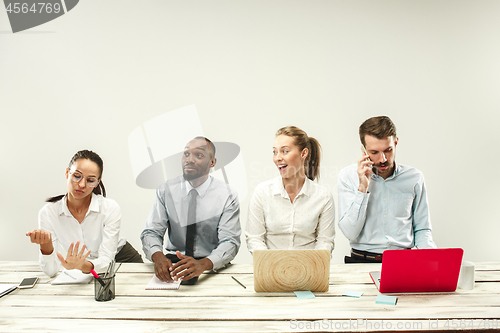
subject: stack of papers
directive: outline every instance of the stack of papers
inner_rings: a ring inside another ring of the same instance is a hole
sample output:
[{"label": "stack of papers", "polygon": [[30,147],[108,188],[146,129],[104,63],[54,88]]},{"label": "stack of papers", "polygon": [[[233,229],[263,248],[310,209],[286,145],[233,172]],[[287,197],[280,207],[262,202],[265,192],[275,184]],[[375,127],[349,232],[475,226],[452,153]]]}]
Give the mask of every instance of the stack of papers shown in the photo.
[{"label": "stack of papers", "polygon": [[154,275],[148,284],[145,289],[148,290],[174,290],[179,289],[181,281],[180,280],[176,281],[170,282],[163,281],[159,279]]},{"label": "stack of papers", "polygon": [[85,274],[81,272],[81,271],[77,269],[69,270],[64,269],[58,276],[51,284],[53,285],[70,284],[88,284],[92,279],[92,275],[90,274]]}]

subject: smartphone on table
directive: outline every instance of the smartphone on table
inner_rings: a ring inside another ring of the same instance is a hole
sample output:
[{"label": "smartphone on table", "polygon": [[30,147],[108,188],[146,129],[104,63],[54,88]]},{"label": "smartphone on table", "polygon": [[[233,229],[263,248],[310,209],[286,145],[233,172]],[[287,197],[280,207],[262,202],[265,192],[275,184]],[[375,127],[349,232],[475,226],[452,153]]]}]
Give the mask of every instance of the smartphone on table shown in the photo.
[{"label": "smartphone on table", "polygon": [[39,278],[37,277],[27,277],[29,278],[24,278],[17,288],[21,289],[32,288],[37,282]]}]

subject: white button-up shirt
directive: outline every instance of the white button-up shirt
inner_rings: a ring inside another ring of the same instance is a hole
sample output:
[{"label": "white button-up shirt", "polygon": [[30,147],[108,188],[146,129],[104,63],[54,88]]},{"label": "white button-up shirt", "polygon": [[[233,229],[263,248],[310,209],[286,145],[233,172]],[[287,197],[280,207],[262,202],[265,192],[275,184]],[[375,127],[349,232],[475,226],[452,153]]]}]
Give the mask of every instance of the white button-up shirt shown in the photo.
[{"label": "white button-up shirt", "polygon": [[44,255],[40,252],[39,257],[40,267],[47,275],[52,276],[56,274],[60,268],[61,264],[57,256],[57,251],[66,257],[70,244],[80,241],[80,250],[83,244],[86,244],[87,250],[92,250],[87,260],[93,263],[95,272],[103,272],[116,255],[118,246],[122,247],[126,243],[125,239],[121,240],[119,245],[119,235],[121,219],[120,207],[114,200],[106,198],[100,195],[92,194],[90,206],[82,223],[75,219],[68,209],[66,196],[54,203],[48,203],[39,211],[39,228],[51,233],[54,250],[51,255]]},{"label": "white button-up shirt", "polygon": [[335,211],[333,198],[330,192],[324,187],[306,178],[303,186],[299,193],[292,203],[282,183],[282,178],[278,177],[260,184],[256,188],[250,203],[245,235],[249,251],[264,249],[325,249],[331,252],[334,246],[335,224]]}]

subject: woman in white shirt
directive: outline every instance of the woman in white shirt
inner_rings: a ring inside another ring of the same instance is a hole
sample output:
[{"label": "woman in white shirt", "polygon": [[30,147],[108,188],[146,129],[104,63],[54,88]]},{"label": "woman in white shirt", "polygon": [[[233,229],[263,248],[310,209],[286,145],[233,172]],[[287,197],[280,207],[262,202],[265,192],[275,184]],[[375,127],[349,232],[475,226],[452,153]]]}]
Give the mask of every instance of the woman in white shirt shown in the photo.
[{"label": "woman in white shirt", "polygon": [[[85,273],[89,273],[92,268],[98,272],[105,271],[110,262],[114,259],[121,262],[143,262],[141,257],[133,247],[124,239],[119,239],[121,215],[120,208],[114,200],[105,198],[106,192],[101,179],[103,168],[103,162],[99,155],[89,150],[83,150],[76,153],[71,160],[65,173],[67,181],[67,194],[49,198],[46,205],[39,211],[39,228],[27,233],[32,243],[40,244],[39,260],[41,269],[49,276],[54,276],[59,270],[61,265],[67,269],[78,269]],[[59,246],[68,251],[65,258],[59,251]]]},{"label": "woman in white shirt", "polygon": [[304,131],[294,126],[287,126],[277,131],[273,149],[273,160],[279,171],[280,176],[260,184],[256,187],[250,203],[245,235],[249,251],[265,249],[320,249],[333,250],[335,230],[334,226],[335,212],[332,194],[323,186],[313,181],[319,177],[321,146],[317,140],[307,135]]}]

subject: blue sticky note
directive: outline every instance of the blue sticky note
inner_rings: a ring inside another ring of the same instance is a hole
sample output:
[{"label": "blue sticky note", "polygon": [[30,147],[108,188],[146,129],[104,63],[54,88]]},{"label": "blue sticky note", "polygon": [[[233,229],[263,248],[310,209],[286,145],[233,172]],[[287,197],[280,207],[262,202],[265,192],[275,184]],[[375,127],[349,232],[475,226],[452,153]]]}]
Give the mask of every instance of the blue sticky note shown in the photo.
[{"label": "blue sticky note", "polygon": [[395,305],[396,305],[397,299],[397,297],[393,296],[382,295],[378,295],[376,299],[376,303],[380,304]]},{"label": "blue sticky note", "polygon": [[298,299],[302,300],[307,299],[311,299],[315,298],[315,295],[310,291],[294,291]]},{"label": "blue sticky note", "polygon": [[362,292],[352,291],[347,291],[345,292],[344,292],[342,296],[346,296],[351,297],[360,298],[363,294]]}]

